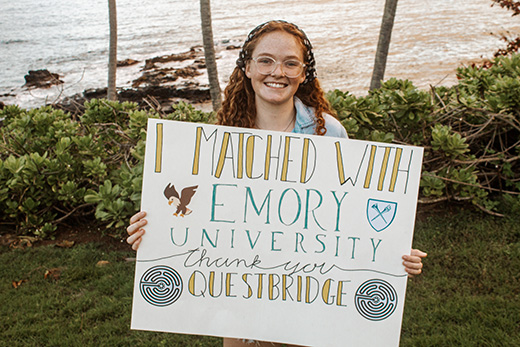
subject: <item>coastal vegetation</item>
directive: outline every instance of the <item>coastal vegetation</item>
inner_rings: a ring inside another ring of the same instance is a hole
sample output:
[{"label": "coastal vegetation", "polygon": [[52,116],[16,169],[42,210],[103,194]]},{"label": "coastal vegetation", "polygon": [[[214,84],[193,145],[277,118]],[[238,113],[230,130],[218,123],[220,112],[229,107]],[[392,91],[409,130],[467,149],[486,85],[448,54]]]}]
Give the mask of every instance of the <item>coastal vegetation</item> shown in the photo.
[{"label": "coastal vegetation", "polygon": [[484,211],[493,214],[500,215],[518,207],[520,186],[520,56],[516,54],[509,57],[498,56],[485,68],[473,66],[459,68],[457,72],[459,84],[450,88],[439,87],[426,91],[417,90],[409,81],[391,79],[365,97],[357,97],[337,90],[329,93],[329,99],[350,136],[354,138],[386,142],[393,142],[421,146],[425,148],[421,186],[420,203],[432,203],[442,201],[467,201]]},{"label": "coastal vegetation", "polygon": [[[457,73],[460,82],[452,87],[439,87],[426,91],[416,89],[410,81],[390,79],[364,97],[359,97],[337,90],[328,93],[328,98],[351,137],[357,139],[422,146],[425,150],[420,196],[420,203],[436,203],[441,201],[464,202],[488,213],[499,216],[518,213],[520,207],[520,54],[496,57],[488,67],[460,67]],[[174,105],[171,113],[164,114],[150,109],[141,109],[134,103],[93,99],[85,103],[85,111],[80,114],[71,114],[49,106],[26,111],[16,106],[6,106],[0,112],[2,123],[0,130],[0,210],[4,227],[12,227],[17,234],[27,234],[43,238],[51,237],[60,224],[75,218],[94,216],[107,227],[118,227],[122,236],[129,217],[139,209],[142,169],[148,117],[197,122],[211,122],[214,114],[203,112],[183,102]]]}]

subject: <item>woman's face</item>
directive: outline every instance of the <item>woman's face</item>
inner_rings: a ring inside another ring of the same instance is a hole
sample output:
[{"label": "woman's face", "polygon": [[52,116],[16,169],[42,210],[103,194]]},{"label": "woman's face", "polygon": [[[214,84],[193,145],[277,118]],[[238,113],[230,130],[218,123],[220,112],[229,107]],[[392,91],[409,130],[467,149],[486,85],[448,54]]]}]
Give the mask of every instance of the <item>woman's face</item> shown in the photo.
[{"label": "woman's face", "polygon": [[[293,78],[289,78],[285,76],[282,70],[281,64],[277,64],[275,69],[269,76],[258,73],[256,63],[250,60],[246,66],[246,76],[250,78],[253,89],[255,93],[255,100],[258,107],[262,102],[271,105],[281,105],[289,102],[293,104],[293,97],[298,89],[299,85],[305,80],[305,74],[304,70],[298,77]],[[279,63],[289,60],[297,60],[303,63],[303,48],[295,36],[283,31],[277,31],[262,35],[252,53],[252,59],[262,56],[267,56],[273,58]]]}]

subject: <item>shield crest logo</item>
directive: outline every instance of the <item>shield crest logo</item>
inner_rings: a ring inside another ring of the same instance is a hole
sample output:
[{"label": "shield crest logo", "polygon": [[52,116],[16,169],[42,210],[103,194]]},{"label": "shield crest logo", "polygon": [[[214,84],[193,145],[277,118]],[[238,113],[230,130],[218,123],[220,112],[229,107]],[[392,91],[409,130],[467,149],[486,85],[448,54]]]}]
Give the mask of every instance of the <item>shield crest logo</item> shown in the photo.
[{"label": "shield crest logo", "polygon": [[367,203],[367,217],[368,221],[371,226],[376,232],[380,232],[388,227],[393,221],[396,215],[397,207],[397,203],[395,202],[386,201],[374,199],[369,199]]}]

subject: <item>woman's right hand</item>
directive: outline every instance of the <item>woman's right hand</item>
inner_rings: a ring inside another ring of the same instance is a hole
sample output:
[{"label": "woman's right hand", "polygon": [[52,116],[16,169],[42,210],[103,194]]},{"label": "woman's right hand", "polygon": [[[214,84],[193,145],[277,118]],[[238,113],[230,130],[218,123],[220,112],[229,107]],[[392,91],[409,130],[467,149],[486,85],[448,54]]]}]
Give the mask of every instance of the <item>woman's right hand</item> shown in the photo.
[{"label": "woman's right hand", "polygon": [[137,250],[141,241],[142,241],[142,236],[145,232],[145,230],[141,228],[146,225],[148,221],[143,217],[147,216],[145,210],[137,213],[130,218],[130,225],[126,228],[129,235],[127,239],[127,243],[129,243],[132,247],[132,249]]}]

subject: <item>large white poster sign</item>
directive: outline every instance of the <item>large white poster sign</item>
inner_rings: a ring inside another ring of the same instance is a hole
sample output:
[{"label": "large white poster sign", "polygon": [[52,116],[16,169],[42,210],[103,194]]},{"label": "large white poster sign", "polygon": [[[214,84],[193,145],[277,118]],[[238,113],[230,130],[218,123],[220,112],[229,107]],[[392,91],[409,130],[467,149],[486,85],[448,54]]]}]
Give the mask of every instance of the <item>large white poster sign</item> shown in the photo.
[{"label": "large white poster sign", "polygon": [[398,346],[407,279],[400,256],[410,253],[413,232],[423,149],[415,147],[287,133],[150,119],[148,126],[141,209],[148,212],[146,232],[137,254],[132,319],[133,329],[254,339],[313,346]]}]

